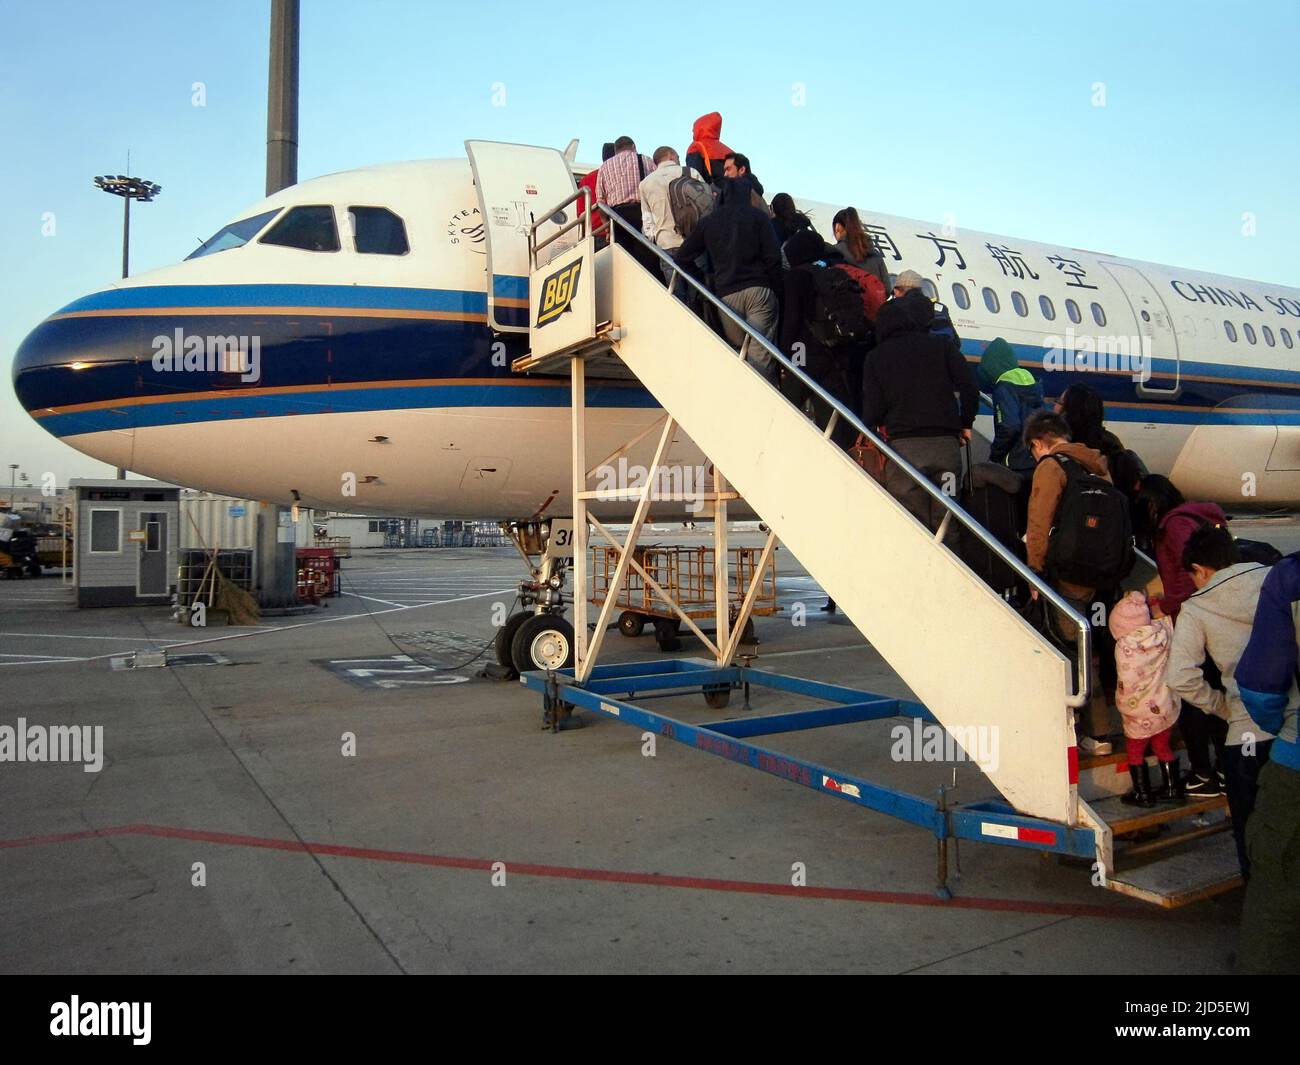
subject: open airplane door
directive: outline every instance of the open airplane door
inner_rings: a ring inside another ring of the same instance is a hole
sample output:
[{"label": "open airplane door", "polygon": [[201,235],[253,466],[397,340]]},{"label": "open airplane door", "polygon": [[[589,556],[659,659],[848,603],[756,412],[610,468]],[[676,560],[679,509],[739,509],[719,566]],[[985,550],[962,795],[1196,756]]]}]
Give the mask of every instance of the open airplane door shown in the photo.
[{"label": "open airplane door", "polygon": [[487,323],[498,331],[529,332],[528,286],[529,282],[528,229],[537,218],[575,193],[576,185],[568,161],[562,152],[554,148],[499,142],[471,140],[465,142],[486,231],[488,284]]}]

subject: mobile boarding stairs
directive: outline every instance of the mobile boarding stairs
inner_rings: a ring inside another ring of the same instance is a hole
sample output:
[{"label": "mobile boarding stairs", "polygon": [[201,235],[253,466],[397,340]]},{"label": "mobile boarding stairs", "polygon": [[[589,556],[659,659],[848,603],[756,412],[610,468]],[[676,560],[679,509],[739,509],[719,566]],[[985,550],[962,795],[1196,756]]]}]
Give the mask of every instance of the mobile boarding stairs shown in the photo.
[{"label": "mobile boarding stairs", "polygon": [[[949,839],[968,839],[1032,849],[1080,860],[1097,885],[1171,908],[1228,890],[1241,883],[1222,799],[1139,810],[1119,803],[1129,783],[1125,754],[1080,760],[1072,711],[1089,701],[1090,631],[1085,620],[962,509],[695,280],[676,270],[668,287],[633,258],[633,246],[676,269],[671,260],[606,206],[597,230],[579,192],[527,230],[530,353],[514,362],[515,372],[570,374],[574,529],[574,667],[524,675],[521,682],[540,693],[554,723],[577,707],[796,782],[819,792],[923,826],[938,841],[938,890],[947,897]],[[755,669],[739,643],[759,588],[753,581],[733,621],[725,582],[718,582],[716,632],[711,640],[639,563],[633,551],[653,503],[682,504],[654,475],[679,427],[713,463],[712,481],[703,503],[713,520],[716,557],[726,557],[727,503],[742,497],[770,528],[758,574],[780,538],[920,701],[893,698]],[[997,763],[980,765],[1000,799],[952,805],[943,786],[934,799],[913,795],[761,746],[755,740],[780,733],[899,717],[937,722],[975,759],[974,737],[991,728],[999,735]],[[611,596],[592,620],[583,591],[589,587],[589,537],[592,531],[618,553],[614,587],[631,567],[702,642],[710,658],[597,665],[615,605]],[[970,531],[1067,617],[1077,631],[1078,660],[1073,662],[973,573],[943,541],[958,525]],[[593,467],[587,453],[586,377],[635,379],[659,402],[664,417]],[[866,435],[946,509],[938,532],[928,530],[829,438],[839,419]],[[751,685],[811,698],[824,705],[761,716],[745,714],[696,723],[645,708],[646,698],[699,691],[716,711]],[[649,479],[635,489],[590,488],[595,473],[638,444],[657,439]],[[773,360],[798,377],[834,411],[823,430],[774,388],[757,364]],[[683,287],[745,332],[739,352],[676,296]],[[637,504],[629,533],[618,538],[592,510],[613,499]]]}]

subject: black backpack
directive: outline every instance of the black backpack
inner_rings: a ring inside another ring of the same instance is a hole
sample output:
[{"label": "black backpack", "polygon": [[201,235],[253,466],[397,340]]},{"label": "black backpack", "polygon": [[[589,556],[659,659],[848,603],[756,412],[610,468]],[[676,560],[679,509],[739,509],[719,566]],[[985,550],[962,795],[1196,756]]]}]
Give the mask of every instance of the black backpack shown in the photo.
[{"label": "black backpack", "polygon": [[1275,565],[1285,556],[1273,545],[1260,541],[1236,538],[1235,543],[1240,561],[1269,566]]},{"label": "black backpack", "polygon": [[817,260],[804,267],[812,278],[816,297],[813,318],[808,323],[810,332],[818,342],[828,347],[868,341],[874,333],[867,312],[867,300],[862,287],[852,273],[841,264]]},{"label": "black backpack", "polygon": [[1049,544],[1047,562],[1050,575],[1080,585],[1100,589],[1116,587],[1132,570],[1135,560],[1129,504],[1124,494],[1103,478],[1090,473],[1074,459],[1059,454],[1051,456],[1059,462],[1068,479],[1058,505],[1054,527]]},{"label": "black backpack", "polygon": [[[1240,562],[1249,563],[1270,567],[1281,561],[1284,556],[1276,547],[1266,542],[1234,537],[1233,538]],[[1201,528],[1209,528],[1213,524],[1207,520],[1201,519]]]}]

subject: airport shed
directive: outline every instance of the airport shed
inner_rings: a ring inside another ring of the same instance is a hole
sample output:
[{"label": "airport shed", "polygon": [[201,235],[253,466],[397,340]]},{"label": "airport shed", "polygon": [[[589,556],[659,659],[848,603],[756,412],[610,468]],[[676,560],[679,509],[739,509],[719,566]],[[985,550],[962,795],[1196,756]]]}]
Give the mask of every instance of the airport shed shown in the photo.
[{"label": "airport shed", "polygon": [[74,495],[74,585],[78,607],[153,605],[167,604],[174,589],[177,559],[180,487],[158,481],[75,479],[68,483]]}]

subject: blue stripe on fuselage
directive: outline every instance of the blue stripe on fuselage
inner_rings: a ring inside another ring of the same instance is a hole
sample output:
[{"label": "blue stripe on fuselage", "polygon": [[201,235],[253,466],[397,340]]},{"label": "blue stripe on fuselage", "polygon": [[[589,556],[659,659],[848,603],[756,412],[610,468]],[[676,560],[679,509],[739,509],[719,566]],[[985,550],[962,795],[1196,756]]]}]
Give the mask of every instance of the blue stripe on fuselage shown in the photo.
[{"label": "blue stripe on fuselage", "polygon": [[[171,285],[108,290],[69,304],[63,312],[89,312],[85,316],[47,321],[29,336],[15,357],[15,390],[29,411],[102,402],[104,409],[47,416],[40,422],[56,435],[164,424],[348,410],[483,406],[562,406],[568,403],[567,381],[543,388],[518,386],[508,364],[526,348],[526,336],[493,334],[482,322],[401,317],[405,309],[480,314],[487,308],[483,292],[367,286],[259,285]],[[1101,392],[1111,421],[1177,424],[1300,425],[1300,371],[1182,362],[1182,389],[1176,400],[1137,393],[1131,374],[1041,370],[1045,348],[1018,343],[1012,349],[1042,379],[1049,397],[1080,381]],[[258,335],[262,345],[262,375],[257,382],[243,383],[227,374],[158,372],[151,365],[154,338],[177,330],[197,335]],[[316,322],[274,309],[305,306],[374,310],[376,315],[328,317]],[[593,403],[603,406],[648,407],[655,403],[642,389],[624,387]],[[1150,387],[1169,387],[1180,368],[1176,360],[1154,359]],[[525,279],[496,276],[493,287],[500,296],[526,294]],[[94,311],[170,308],[186,308],[177,315],[94,315]],[[276,394],[207,398],[203,392],[276,388]],[[967,340],[963,352],[976,362],[986,342]],[[492,365],[495,342],[506,343],[505,365]],[[491,383],[453,384],[460,378],[495,378]],[[1209,382],[1187,380],[1196,374],[1220,379]],[[374,381],[372,388],[350,390],[347,386]],[[241,308],[211,315],[204,308]],[[1214,407],[1251,407],[1247,414]],[[421,380],[441,383],[425,385],[403,384]]]}]

